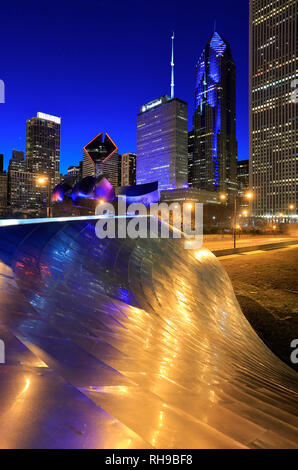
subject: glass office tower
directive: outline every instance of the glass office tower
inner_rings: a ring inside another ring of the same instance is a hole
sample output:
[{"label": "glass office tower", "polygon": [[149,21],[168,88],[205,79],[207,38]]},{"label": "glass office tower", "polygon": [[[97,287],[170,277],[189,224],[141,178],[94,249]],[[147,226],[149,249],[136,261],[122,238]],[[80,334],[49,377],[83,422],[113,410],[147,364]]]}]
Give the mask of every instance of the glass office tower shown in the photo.
[{"label": "glass office tower", "polygon": [[190,179],[193,186],[202,189],[220,191],[237,191],[237,152],[236,129],[236,70],[230,47],[227,41],[223,40],[218,33],[214,33],[206,45],[196,66],[195,111],[193,122],[194,134],[194,153]]},{"label": "glass office tower", "polygon": [[52,190],[60,181],[60,138],[61,118],[47,114],[38,112],[37,116],[27,120],[26,139],[26,159],[29,172],[38,175],[45,175],[49,177]]},{"label": "glass office tower", "polygon": [[177,98],[172,99],[165,95],[141,107],[140,112],[137,117],[137,166],[136,170],[137,180],[137,184],[143,184],[158,181],[158,189],[161,190],[180,188],[188,182],[188,109],[187,103]]},{"label": "glass office tower", "polygon": [[297,203],[297,189],[298,173],[297,169],[298,147],[298,131],[297,127],[298,111],[297,93],[298,85],[298,50],[297,19],[298,9],[297,0],[250,0],[250,185],[254,192],[253,209],[254,216],[269,217],[277,217],[283,212],[285,216],[295,218]]}]

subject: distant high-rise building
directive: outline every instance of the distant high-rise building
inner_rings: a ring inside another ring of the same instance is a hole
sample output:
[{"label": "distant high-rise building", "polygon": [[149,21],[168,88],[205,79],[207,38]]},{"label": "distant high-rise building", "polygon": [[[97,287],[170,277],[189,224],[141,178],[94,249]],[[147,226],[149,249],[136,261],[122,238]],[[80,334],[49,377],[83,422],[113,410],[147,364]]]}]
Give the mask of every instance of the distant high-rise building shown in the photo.
[{"label": "distant high-rise building", "polygon": [[40,175],[46,175],[50,180],[50,184],[52,189],[60,182],[60,138],[61,118],[43,113],[38,112],[37,116],[27,120],[26,141],[26,158],[29,172]]},{"label": "distant high-rise building", "polygon": [[12,158],[9,160],[8,171],[13,170],[23,171],[27,171],[28,170],[27,166],[27,162],[25,160],[25,156],[23,151],[13,150],[12,153]]},{"label": "distant high-rise building", "polygon": [[17,212],[38,211],[43,206],[43,201],[46,197],[46,191],[39,188],[36,182],[38,176],[29,170],[24,156],[24,152],[22,151],[13,150],[12,157],[9,161],[8,170],[8,202],[9,208],[12,213]]},{"label": "distant high-rise building", "polygon": [[12,152],[12,160],[15,162],[20,162],[24,161],[25,158],[24,151],[19,151],[14,149]]},{"label": "distant high-rise building", "polygon": [[89,176],[98,176],[102,174],[105,175],[112,185],[116,187],[119,183],[118,178],[119,159],[118,148],[107,133],[106,133],[103,141],[103,133],[100,133],[90,142],[83,148],[83,178]]},{"label": "distant high-rise building", "polygon": [[0,218],[4,217],[6,215],[7,209],[7,205],[8,185],[8,176],[6,172],[3,172],[3,156],[4,155],[0,154]]},{"label": "distant high-rise building", "polygon": [[121,186],[128,186],[135,185],[136,183],[136,154],[134,153],[126,153],[121,155]]},{"label": "distant high-rise building", "polygon": [[8,201],[11,212],[18,211],[38,211],[41,209],[44,200],[46,196],[44,191],[40,191],[36,183],[36,178],[34,174],[25,169],[9,169],[8,176]]},{"label": "distant high-rise building", "polygon": [[158,181],[159,186],[159,190],[173,189],[182,187],[188,183],[188,107],[187,103],[177,98],[170,98],[165,95],[142,106],[140,112],[137,117],[137,157],[136,174],[137,184],[143,184]]},{"label": "distant high-rise building", "polygon": [[236,70],[229,43],[223,39],[218,33],[214,32],[204,48],[196,67],[195,104],[195,111],[193,120],[194,136],[194,153],[192,173],[191,177],[193,186],[202,189],[220,191],[237,191],[237,152],[236,129]]},{"label": "distant high-rise building", "polygon": [[116,151],[103,163],[101,171],[99,172],[106,176],[109,181],[114,187],[118,187],[120,183],[119,178],[119,165],[120,167],[119,159],[119,155],[117,151]]},{"label": "distant high-rise building", "polygon": [[249,160],[239,160],[237,163],[237,174],[238,190],[242,193],[244,193],[249,187]]},{"label": "distant high-rise building", "polygon": [[78,181],[83,178],[82,177],[81,169],[82,171],[81,165],[77,166],[70,166],[67,171],[67,177],[69,177],[73,178],[77,181]]},{"label": "distant high-rise building", "polygon": [[298,11],[297,0],[250,0],[250,141],[250,187],[254,191],[253,210],[254,216],[277,216],[280,212],[289,213],[290,207],[297,206],[297,192],[298,172],[297,167],[298,150],[297,131],[298,105],[293,93],[298,87],[297,83],[298,53],[297,17]]},{"label": "distant high-rise building", "polygon": [[194,154],[194,132],[193,130],[188,133],[188,182],[189,186],[193,186],[193,178]]}]

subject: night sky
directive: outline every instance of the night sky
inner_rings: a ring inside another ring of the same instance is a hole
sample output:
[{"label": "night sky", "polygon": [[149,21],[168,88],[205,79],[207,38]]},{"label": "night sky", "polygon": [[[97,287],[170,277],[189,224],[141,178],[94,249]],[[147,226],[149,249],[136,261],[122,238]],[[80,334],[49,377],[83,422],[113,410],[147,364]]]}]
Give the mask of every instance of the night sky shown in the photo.
[{"label": "night sky", "polygon": [[189,128],[191,124],[194,105],[194,68],[203,48],[214,30],[214,21],[218,22],[216,30],[230,43],[237,70],[237,131],[240,159],[248,158],[248,0],[181,0],[113,1],[87,0],[83,1],[53,0],[46,2],[18,0],[1,4],[0,55],[0,79],[4,80],[6,87],[6,104],[0,104],[0,153],[4,153],[6,167],[11,156],[12,149],[25,150],[26,120],[40,111],[62,117],[61,132],[61,172],[65,173],[69,165],[78,163],[82,156],[82,147],[101,131],[108,132],[119,147],[119,152],[136,151],[136,116],[141,105],[166,93],[170,95],[170,63],[171,31],[175,30],[175,96],[189,102]]}]

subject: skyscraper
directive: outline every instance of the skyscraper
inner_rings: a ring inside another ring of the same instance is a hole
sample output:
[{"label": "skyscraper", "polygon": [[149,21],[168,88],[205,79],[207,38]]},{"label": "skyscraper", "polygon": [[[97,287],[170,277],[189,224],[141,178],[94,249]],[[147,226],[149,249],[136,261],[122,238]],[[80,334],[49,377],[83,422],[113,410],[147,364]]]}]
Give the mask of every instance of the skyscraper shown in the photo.
[{"label": "skyscraper", "polygon": [[103,141],[103,133],[101,132],[83,148],[83,178],[90,176],[98,176],[102,174],[105,175],[110,182],[114,187],[118,186],[118,175],[119,161],[118,148],[107,133],[105,135]]},{"label": "skyscraper", "polygon": [[121,155],[121,186],[128,186],[135,185],[136,183],[136,154],[134,153],[126,153]]},{"label": "skyscraper", "polygon": [[0,218],[5,216],[6,215],[7,207],[7,201],[8,185],[7,187],[8,182],[7,173],[3,171],[3,162],[4,158],[3,154],[0,154]]},{"label": "skyscraper", "polygon": [[188,107],[187,103],[177,98],[172,99],[165,95],[142,106],[140,112],[137,117],[137,184],[143,184],[158,181],[159,186],[159,190],[179,188],[188,183]]},{"label": "skyscraper", "polygon": [[8,171],[13,170],[22,171],[26,171],[28,170],[27,163],[25,160],[25,155],[23,151],[12,150],[12,158],[9,160]]},{"label": "skyscraper", "polygon": [[250,0],[250,185],[254,192],[253,215],[275,217],[281,212],[289,213],[290,207],[297,206],[297,182],[298,134],[297,130],[298,108],[297,102],[293,97],[294,88],[298,88],[297,59],[298,52],[297,17],[297,0]]},{"label": "skyscraper", "polygon": [[174,31],[171,36],[171,96],[164,95],[142,106],[137,117],[137,153],[136,180],[137,184],[142,184],[158,182],[158,190],[164,190],[181,188],[188,184],[188,104],[180,99],[174,97],[174,36]]},{"label": "skyscraper", "polygon": [[193,174],[194,154],[194,131],[192,130],[188,132],[188,182],[189,186],[193,186]]},{"label": "skyscraper", "polygon": [[230,46],[218,33],[214,32],[204,48],[196,67],[195,104],[195,112],[193,120],[194,136],[194,153],[191,179],[193,186],[203,189],[219,191],[237,191],[237,152],[236,129],[236,70]]},{"label": "skyscraper", "polygon": [[239,160],[237,163],[237,175],[238,189],[241,194],[242,194],[249,189],[249,160]]},{"label": "skyscraper", "polygon": [[9,161],[8,170],[8,203],[11,214],[23,212],[26,213],[29,211],[37,211],[41,208],[43,199],[43,192],[37,187],[36,180],[36,175],[32,172],[28,170],[28,166],[23,151],[13,150],[12,157]]},{"label": "skyscraper", "polygon": [[70,166],[69,165],[67,172],[67,177],[74,178],[76,181],[80,181],[82,178],[81,169],[81,165],[77,166],[72,166],[74,165]]},{"label": "skyscraper", "polygon": [[23,162],[25,158],[24,152],[23,151],[19,151],[14,149],[12,152],[12,159],[9,161],[18,162]]},{"label": "skyscraper", "polygon": [[26,141],[26,158],[29,171],[34,174],[39,174],[46,175],[50,180],[51,189],[53,188],[60,182],[60,136],[61,118],[43,113],[38,112],[37,116],[27,120]]}]

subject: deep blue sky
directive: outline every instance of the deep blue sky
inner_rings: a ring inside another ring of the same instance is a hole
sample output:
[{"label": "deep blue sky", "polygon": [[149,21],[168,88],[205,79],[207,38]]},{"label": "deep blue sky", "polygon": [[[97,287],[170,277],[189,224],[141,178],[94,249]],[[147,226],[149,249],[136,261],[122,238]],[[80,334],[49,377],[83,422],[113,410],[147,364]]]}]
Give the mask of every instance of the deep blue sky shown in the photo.
[{"label": "deep blue sky", "polygon": [[170,31],[175,30],[176,37],[175,48],[175,95],[189,103],[189,121],[191,126],[194,96],[194,68],[203,48],[213,31],[215,19],[217,23],[217,31],[230,42],[237,69],[237,129],[239,148],[239,159],[248,158],[248,0],[149,0],[145,1],[125,0],[87,0],[83,1],[53,0],[46,2],[31,0],[25,1],[15,0],[1,4],[0,54],[0,78],[6,83],[6,104],[0,104],[0,153],[4,153],[6,166],[13,148],[25,151],[26,120],[40,111],[62,117],[61,142],[61,171],[65,172],[69,164],[77,164],[82,157],[82,147],[101,131],[107,131],[118,146],[121,153],[136,150],[136,116],[141,105],[170,91]]}]

